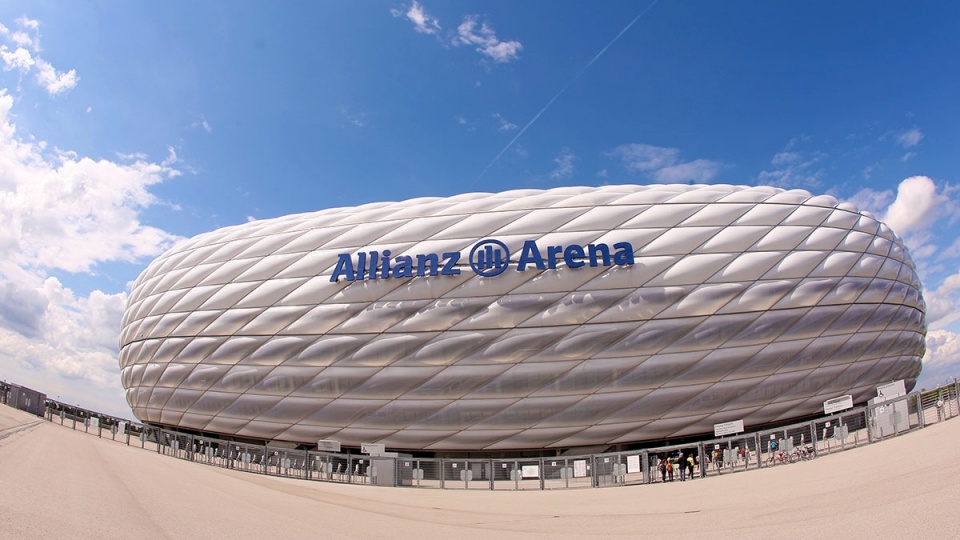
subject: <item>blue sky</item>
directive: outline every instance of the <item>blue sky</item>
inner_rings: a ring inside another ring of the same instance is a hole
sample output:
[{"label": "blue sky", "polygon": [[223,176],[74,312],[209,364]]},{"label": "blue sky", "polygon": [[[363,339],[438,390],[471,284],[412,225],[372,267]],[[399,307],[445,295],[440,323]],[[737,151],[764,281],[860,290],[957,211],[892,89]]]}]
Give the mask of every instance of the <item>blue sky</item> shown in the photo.
[{"label": "blue sky", "polygon": [[878,214],[906,240],[923,278],[930,328],[922,386],[931,387],[960,372],[960,270],[958,164],[960,149],[960,3],[716,2],[424,2],[24,2],[0,4],[0,271],[0,376],[76,402],[128,417],[116,364],[119,323],[129,286],[150,260],[184,237],[251,220],[368,202],[520,188],[660,182],[766,184],[830,194]]}]

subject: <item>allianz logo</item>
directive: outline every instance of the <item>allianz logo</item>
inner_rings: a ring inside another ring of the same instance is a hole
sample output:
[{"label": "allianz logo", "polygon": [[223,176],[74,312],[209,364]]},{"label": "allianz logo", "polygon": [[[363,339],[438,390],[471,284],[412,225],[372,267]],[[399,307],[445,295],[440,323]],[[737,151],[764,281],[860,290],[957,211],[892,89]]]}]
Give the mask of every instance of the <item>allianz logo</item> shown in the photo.
[{"label": "allianz logo", "polygon": [[[556,269],[561,262],[568,268],[624,266],[634,264],[634,251],[630,242],[621,242],[610,245],[603,243],[583,245],[578,244],[549,246],[542,250],[533,239],[523,243],[515,262],[511,262],[511,253],[506,244],[496,239],[484,239],[476,243],[470,250],[468,260],[470,270],[480,277],[495,277],[512,267],[516,271]],[[379,279],[461,275],[461,251],[451,252],[393,256],[389,248],[382,251],[367,251],[354,254],[346,253],[338,254],[338,259],[329,282],[374,280]]]}]

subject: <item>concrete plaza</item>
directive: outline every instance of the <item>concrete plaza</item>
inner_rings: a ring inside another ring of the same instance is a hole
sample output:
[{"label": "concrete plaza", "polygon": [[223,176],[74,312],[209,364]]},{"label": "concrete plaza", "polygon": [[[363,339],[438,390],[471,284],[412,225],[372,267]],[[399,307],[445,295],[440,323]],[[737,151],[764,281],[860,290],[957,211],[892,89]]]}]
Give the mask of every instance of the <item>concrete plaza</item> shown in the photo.
[{"label": "concrete plaza", "polygon": [[416,538],[420,539],[541,538],[794,538],[798,537],[879,538],[931,535],[941,538],[960,538],[960,421],[947,421],[876,444],[791,465],[671,484],[533,492],[429,490],[321,483],[240,472],[175,459],[57,425],[8,407],[0,407],[0,538]]}]

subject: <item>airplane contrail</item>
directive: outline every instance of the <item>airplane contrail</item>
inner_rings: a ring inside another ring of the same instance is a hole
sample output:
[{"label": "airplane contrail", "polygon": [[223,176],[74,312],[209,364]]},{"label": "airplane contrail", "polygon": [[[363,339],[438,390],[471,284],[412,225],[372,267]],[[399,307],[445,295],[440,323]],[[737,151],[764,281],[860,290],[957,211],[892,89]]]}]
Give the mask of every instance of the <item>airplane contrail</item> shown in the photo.
[{"label": "airplane contrail", "polygon": [[588,69],[626,32],[659,1],[654,0],[651,4],[636,16],[608,43],[552,98],[548,102],[509,142],[481,172],[476,179],[478,180],[483,177],[486,173],[515,143],[564,92],[575,82],[581,77],[584,72]]}]

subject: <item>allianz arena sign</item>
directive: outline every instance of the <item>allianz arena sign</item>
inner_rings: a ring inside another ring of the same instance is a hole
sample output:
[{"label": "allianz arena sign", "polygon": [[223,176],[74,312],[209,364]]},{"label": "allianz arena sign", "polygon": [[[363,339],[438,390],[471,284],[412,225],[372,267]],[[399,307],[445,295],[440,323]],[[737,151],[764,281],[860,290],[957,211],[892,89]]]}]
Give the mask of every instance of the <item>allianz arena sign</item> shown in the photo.
[{"label": "allianz arena sign", "polygon": [[127,402],[142,422],[241,439],[315,445],[317,440],[336,440],[346,448],[382,443],[389,451],[490,452],[596,447],[617,448],[712,433],[715,424],[742,420],[747,430],[821,413],[823,401],[849,394],[857,405],[875,396],[877,384],[902,378],[912,388],[920,371],[926,330],[925,307],[915,267],[898,236],[874,217],[832,197],[770,187],[720,185],[623,185],[465,194],[331,209],[252,222],[216,230],[185,241],[151,262],[134,283],[122,321],[119,362]]},{"label": "allianz arena sign", "polygon": [[[458,267],[462,254],[458,251],[435,254],[400,255],[392,259],[390,249],[381,252],[373,251],[357,253],[355,260],[350,254],[340,253],[330,278],[330,282],[376,279],[422,277],[442,275],[447,276],[459,275],[461,271]],[[634,261],[633,246],[626,241],[614,244],[614,253],[607,244],[552,246],[546,248],[546,257],[534,240],[526,240],[514,266],[515,271],[524,271],[530,268],[541,270],[555,269],[562,265],[573,270],[588,265],[592,267],[618,265],[632,265]],[[477,276],[492,277],[501,274],[510,267],[510,249],[505,243],[495,239],[485,239],[472,246],[469,255],[469,267]]]}]

